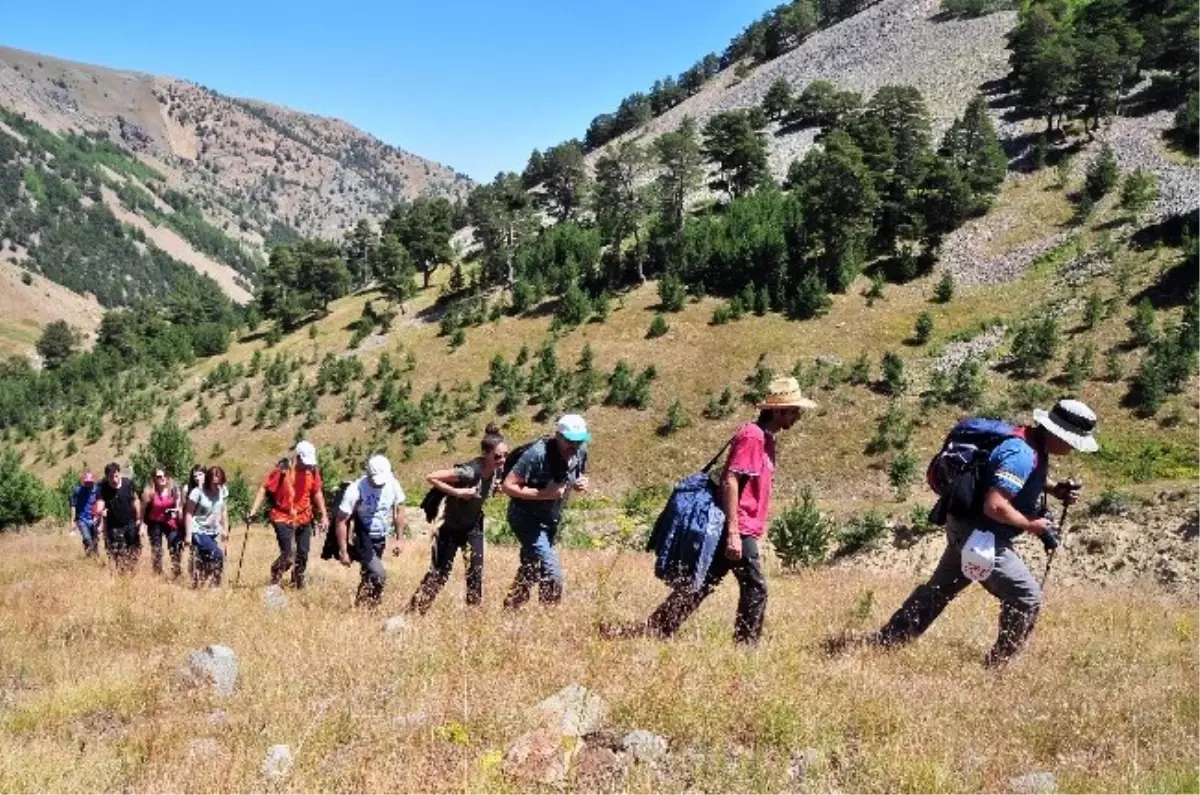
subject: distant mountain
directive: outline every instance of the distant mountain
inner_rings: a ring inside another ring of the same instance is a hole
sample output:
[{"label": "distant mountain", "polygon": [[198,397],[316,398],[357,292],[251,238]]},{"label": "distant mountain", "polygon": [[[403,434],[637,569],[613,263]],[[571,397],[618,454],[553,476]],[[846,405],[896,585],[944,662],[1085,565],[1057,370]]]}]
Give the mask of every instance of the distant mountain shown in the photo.
[{"label": "distant mountain", "polygon": [[396,200],[428,195],[464,196],[472,181],[450,168],[389,145],[339,120],[316,116],[254,100],[231,98],[186,80],[116,70],[0,47],[0,107],[21,115],[54,132],[107,132],[109,138],[164,175],[167,185],[198,200],[210,221],[256,244],[287,227],[303,235],[338,236],[364,216],[384,215]]}]

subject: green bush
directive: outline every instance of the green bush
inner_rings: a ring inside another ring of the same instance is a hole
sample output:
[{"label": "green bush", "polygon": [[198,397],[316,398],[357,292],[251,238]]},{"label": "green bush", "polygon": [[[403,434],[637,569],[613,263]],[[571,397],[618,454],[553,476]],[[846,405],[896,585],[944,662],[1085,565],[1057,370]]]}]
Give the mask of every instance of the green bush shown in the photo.
[{"label": "green bush", "polygon": [[851,385],[862,386],[870,383],[871,373],[871,363],[868,355],[864,352],[853,363],[848,373],[847,380]]},{"label": "green bush", "polygon": [[918,345],[923,345],[927,343],[931,336],[934,330],[934,323],[931,315],[927,312],[921,312],[917,317],[914,328],[913,340]]},{"label": "green bush", "polygon": [[711,394],[703,412],[704,417],[711,420],[718,420],[727,418],[732,415],[735,409],[732,390],[726,386],[719,398]]},{"label": "green bush", "polygon": [[977,359],[966,359],[955,371],[947,396],[950,402],[964,409],[970,410],[978,406],[982,401],[987,389],[987,383],[981,365]]},{"label": "green bush", "polygon": [[1026,322],[1019,326],[1013,341],[1011,351],[1014,366],[1019,375],[1027,378],[1044,374],[1057,353],[1061,340],[1060,330],[1056,319],[1047,315]]},{"label": "green bush", "polygon": [[935,288],[934,295],[935,302],[944,304],[949,302],[953,298],[955,291],[955,283],[952,275],[948,270],[943,272],[942,276]]},{"label": "green bush", "polygon": [[910,493],[912,484],[916,476],[917,462],[913,453],[909,449],[905,448],[898,451],[893,457],[888,468],[889,481],[893,489],[897,501],[903,501],[907,499]]},{"label": "green bush", "polygon": [[133,481],[140,489],[147,484],[150,475],[156,467],[162,467],[180,483],[185,480],[194,462],[192,444],[186,431],[180,427],[173,417],[168,416],[160,423],[154,426],[147,441],[134,454],[131,460]]},{"label": "green bush", "polygon": [[839,535],[840,544],[836,554],[839,557],[851,555],[861,551],[873,548],[886,536],[888,531],[884,517],[876,511],[872,510],[861,516],[852,518],[842,529]]},{"label": "green bush", "polygon": [[904,373],[903,360],[897,355],[889,351],[885,353],[882,359],[882,386],[885,392],[892,395],[899,395],[906,391],[908,384]]},{"label": "green bush", "polygon": [[33,523],[50,514],[55,502],[44,485],[35,475],[22,469],[18,453],[10,448],[0,455],[0,531]]},{"label": "green bush", "polygon": [[658,282],[658,291],[661,309],[666,312],[677,312],[683,309],[686,298],[686,290],[684,284],[677,276],[667,274]]},{"label": "green bush", "polygon": [[646,334],[646,339],[654,339],[663,336],[668,332],[670,328],[665,318],[662,314],[655,314],[653,319]]},{"label": "green bush", "polygon": [[1136,304],[1134,314],[1130,321],[1131,343],[1134,347],[1145,347],[1151,345],[1157,337],[1155,312],[1152,305],[1148,298],[1144,298]]},{"label": "green bush", "polygon": [[1111,147],[1105,144],[1097,156],[1089,165],[1086,173],[1085,188],[1086,194],[1094,201],[1098,201],[1111,191],[1117,184],[1119,177],[1119,172],[1115,156]]},{"label": "green bush", "polygon": [[768,532],[768,538],[783,568],[790,569],[816,565],[824,561],[836,533],[835,525],[818,511],[812,488],[807,485],[803,490],[800,499],[792,503],[783,513],[771,522]]},{"label": "green bush", "polygon": [[678,399],[676,399],[669,408],[665,418],[658,430],[659,435],[664,436],[669,436],[689,426],[691,422]]}]

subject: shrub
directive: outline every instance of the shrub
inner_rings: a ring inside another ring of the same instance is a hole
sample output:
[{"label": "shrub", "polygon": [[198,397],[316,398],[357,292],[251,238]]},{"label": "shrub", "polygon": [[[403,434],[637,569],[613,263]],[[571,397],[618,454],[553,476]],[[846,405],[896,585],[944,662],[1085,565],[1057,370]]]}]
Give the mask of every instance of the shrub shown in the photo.
[{"label": "shrub", "polygon": [[885,282],[882,273],[876,273],[871,279],[868,289],[864,292],[864,296],[867,300],[868,307],[873,306],[875,300],[879,300],[884,298],[884,290]]},{"label": "shrub", "polygon": [[456,328],[452,334],[449,342],[451,349],[456,349],[465,344],[466,340],[465,330],[462,328]]},{"label": "shrub", "polygon": [[1123,379],[1125,375],[1124,366],[1118,349],[1114,347],[1107,350],[1105,356],[1105,380],[1109,382],[1117,382]]},{"label": "shrub", "polygon": [[[282,341],[283,334],[280,326],[276,323],[271,326],[265,336],[265,343],[268,348],[273,348]],[[356,331],[355,336],[358,337],[358,331]],[[360,339],[366,337],[365,333]],[[353,343],[351,347],[355,347]]]},{"label": "shrub", "polygon": [[1094,367],[1094,347],[1090,343],[1082,348],[1071,347],[1064,365],[1064,379],[1071,391],[1077,393],[1085,381],[1092,376]]},{"label": "shrub", "polygon": [[182,483],[194,462],[192,445],[188,433],[169,415],[160,423],[154,426],[147,441],[133,455],[131,461],[134,482],[141,489],[148,481],[148,477],[156,467],[162,467],[171,475]]},{"label": "shrub", "polygon": [[743,400],[750,405],[758,405],[763,401],[768,393],[770,384],[774,377],[774,371],[765,364],[765,355],[760,355],[756,363],[754,372],[745,379],[748,388],[743,396]]},{"label": "shrub", "polygon": [[915,455],[909,449],[905,448],[895,454],[890,462],[888,471],[889,481],[893,489],[897,501],[903,501],[907,499],[911,490],[911,485],[915,479],[917,464]]},{"label": "shrub", "polygon": [[1154,308],[1148,298],[1143,298],[1135,307],[1134,314],[1130,321],[1131,343],[1134,347],[1145,347],[1151,345],[1157,338]]},{"label": "shrub", "polygon": [[647,339],[654,339],[663,336],[668,332],[670,327],[665,318],[662,314],[656,314],[653,319],[647,331],[646,336]]},{"label": "shrub", "polygon": [[726,387],[719,398],[715,396],[711,395],[703,412],[704,417],[711,420],[718,420],[727,418],[732,414],[735,408],[733,400],[733,394],[730,388]]},{"label": "shrub", "polygon": [[683,282],[676,276],[667,274],[658,282],[658,291],[661,309],[666,312],[677,312],[683,309],[686,298],[686,291]]},{"label": "shrub", "polygon": [[0,531],[35,522],[47,515],[53,507],[53,499],[41,481],[34,475],[21,468],[19,455],[14,449],[7,449],[0,457]]},{"label": "shrub", "polygon": [[1158,199],[1158,186],[1156,176],[1139,168],[1128,174],[1121,185],[1120,196],[1120,207],[1130,213],[1136,218]]},{"label": "shrub", "polygon": [[934,298],[936,302],[944,304],[949,302],[953,298],[955,290],[955,283],[952,274],[948,270],[943,272],[943,275],[935,287]]},{"label": "shrub", "polygon": [[564,293],[555,310],[554,321],[556,325],[566,328],[570,328],[584,323],[592,312],[592,304],[588,296],[576,283],[572,282]]},{"label": "shrub", "polygon": [[1129,514],[1134,498],[1110,486],[1105,488],[1097,500],[1090,504],[1088,510],[1091,516],[1123,516]]},{"label": "shrub", "polygon": [[877,418],[875,435],[868,444],[866,450],[867,454],[878,454],[890,449],[902,449],[906,447],[913,431],[913,423],[906,416],[898,401],[894,400],[889,403],[886,411]]},{"label": "shrub", "polygon": [[1019,327],[1014,338],[1011,351],[1014,365],[1018,373],[1024,377],[1038,376],[1043,375],[1057,352],[1061,339],[1057,321],[1049,315],[1024,323]]},{"label": "shrub", "polygon": [[711,320],[711,325],[717,326],[727,324],[733,317],[733,312],[730,304],[720,304],[714,311]]},{"label": "shrub", "polygon": [[904,373],[903,360],[897,355],[889,351],[884,354],[882,361],[882,386],[885,392],[892,395],[902,394],[907,388],[907,381]]},{"label": "shrub", "polygon": [[956,369],[947,394],[949,401],[964,409],[972,409],[979,405],[986,393],[987,383],[978,359],[967,359]]},{"label": "shrub", "polygon": [[868,355],[864,352],[853,363],[848,373],[847,379],[850,384],[860,386],[869,384],[871,375],[871,363]]},{"label": "shrub", "polygon": [[835,525],[818,511],[812,488],[807,485],[803,490],[800,499],[794,502],[779,516],[772,521],[768,530],[768,537],[783,568],[792,569],[815,565],[824,561],[835,535]]},{"label": "shrub", "polygon": [[852,518],[843,528],[839,535],[840,544],[836,554],[839,558],[875,547],[887,534],[887,527],[883,516],[876,511],[872,510],[859,517]]},{"label": "shrub", "polygon": [[1083,313],[1082,324],[1085,329],[1090,329],[1094,328],[1104,315],[1105,304],[1104,300],[1098,291],[1093,291],[1087,298]]},{"label": "shrub", "polygon": [[1089,165],[1086,172],[1085,189],[1086,195],[1095,201],[1101,199],[1115,187],[1119,177],[1119,173],[1115,156],[1111,147],[1105,144],[1094,160]]},{"label": "shrub", "polygon": [[663,422],[658,429],[659,436],[668,436],[672,435],[678,431],[691,425],[691,421],[684,410],[679,400],[677,398],[669,408]]},{"label": "shrub", "polygon": [[923,345],[927,343],[931,336],[934,329],[934,323],[931,315],[927,312],[921,312],[918,316],[915,323],[913,339],[917,345]]}]

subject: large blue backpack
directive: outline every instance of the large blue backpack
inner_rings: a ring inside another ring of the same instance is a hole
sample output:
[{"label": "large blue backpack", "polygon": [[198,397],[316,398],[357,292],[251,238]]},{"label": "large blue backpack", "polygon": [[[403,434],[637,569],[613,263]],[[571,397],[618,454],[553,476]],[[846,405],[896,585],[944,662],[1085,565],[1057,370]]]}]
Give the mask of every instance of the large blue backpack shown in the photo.
[{"label": "large blue backpack", "polygon": [[948,515],[969,519],[981,516],[983,501],[989,486],[988,465],[991,454],[997,446],[1008,439],[1022,436],[1020,431],[1009,423],[1001,420],[972,417],[961,421],[952,428],[939,451],[931,460],[927,468],[926,477],[929,486],[940,497],[930,517],[933,523],[943,525]]},{"label": "large blue backpack", "polygon": [[684,478],[676,485],[665,507],[657,519],[646,549],[655,553],[655,576],[673,587],[687,585],[695,591],[701,588],[718,548],[724,530],[725,514],[717,499],[716,488],[709,476],[709,472],[729,446],[729,442],[699,471]]}]

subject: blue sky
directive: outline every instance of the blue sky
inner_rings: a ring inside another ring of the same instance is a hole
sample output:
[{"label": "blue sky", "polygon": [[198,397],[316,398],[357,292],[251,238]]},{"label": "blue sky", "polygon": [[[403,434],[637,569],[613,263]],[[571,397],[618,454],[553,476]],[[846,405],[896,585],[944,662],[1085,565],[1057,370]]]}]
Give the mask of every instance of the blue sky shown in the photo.
[{"label": "blue sky", "polygon": [[720,52],[731,37],[778,0],[558,0],[511,0],[404,0],[400,2],[228,2],[182,3],[136,0],[115,3],[75,0],[40,2],[0,0],[1,44],[74,60],[191,79],[226,94],[268,100],[300,110],[340,117],[394,145],[450,165],[481,181],[504,169],[521,170],[530,151],[582,134],[593,115],[612,110],[627,93],[648,88],[655,78],[679,73],[708,51]]}]

